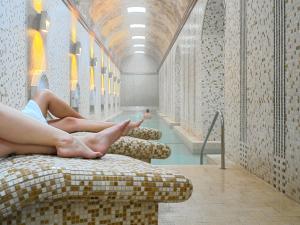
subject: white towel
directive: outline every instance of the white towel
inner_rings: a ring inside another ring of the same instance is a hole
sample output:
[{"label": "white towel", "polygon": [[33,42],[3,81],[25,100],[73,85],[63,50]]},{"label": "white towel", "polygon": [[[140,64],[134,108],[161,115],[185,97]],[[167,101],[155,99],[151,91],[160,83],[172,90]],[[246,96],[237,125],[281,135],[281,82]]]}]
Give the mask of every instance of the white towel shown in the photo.
[{"label": "white towel", "polygon": [[34,100],[30,100],[22,111],[23,114],[40,122],[46,124],[48,124],[47,121],[44,116],[39,106]]}]

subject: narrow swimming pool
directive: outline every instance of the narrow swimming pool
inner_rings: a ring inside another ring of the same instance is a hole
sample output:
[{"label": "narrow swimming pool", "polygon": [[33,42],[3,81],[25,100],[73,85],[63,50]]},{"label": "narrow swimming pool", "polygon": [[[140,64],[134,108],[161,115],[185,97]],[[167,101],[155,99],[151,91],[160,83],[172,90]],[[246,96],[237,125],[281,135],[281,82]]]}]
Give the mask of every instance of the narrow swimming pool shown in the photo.
[{"label": "narrow swimming pool", "polygon": [[[156,114],[153,114],[151,119],[145,120],[141,127],[147,127],[157,129],[162,132],[162,138],[157,142],[168,144],[172,151],[171,155],[168,159],[158,160],[152,160],[152,164],[157,165],[199,165],[199,154],[193,154],[188,148],[182,141],[181,139],[167,123],[163,120]],[[129,119],[133,121],[139,121],[143,116],[143,112],[139,111],[126,111],[121,114],[113,119],[111,120],[115,122],[120,122]]]}]

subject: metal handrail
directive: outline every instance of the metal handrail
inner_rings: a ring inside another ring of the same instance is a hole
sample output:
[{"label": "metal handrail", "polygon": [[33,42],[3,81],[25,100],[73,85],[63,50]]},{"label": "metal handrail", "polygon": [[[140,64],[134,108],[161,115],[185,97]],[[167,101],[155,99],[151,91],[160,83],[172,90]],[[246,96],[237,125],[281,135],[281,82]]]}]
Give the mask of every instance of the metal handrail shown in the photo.
[{"label": "metal handrail", "polygon": [[217,120],[220,114],[221,124],[221,169],[225,169],[225,133],[224,118],[223,114],[221,111],[217,111],[215,115],[211,125],[210,127],[207,135],[202,146],[200,154],[200,164],[203,164],[204,152],[204,150],[208,141],[210,135],[212,130],[214,127]]}]

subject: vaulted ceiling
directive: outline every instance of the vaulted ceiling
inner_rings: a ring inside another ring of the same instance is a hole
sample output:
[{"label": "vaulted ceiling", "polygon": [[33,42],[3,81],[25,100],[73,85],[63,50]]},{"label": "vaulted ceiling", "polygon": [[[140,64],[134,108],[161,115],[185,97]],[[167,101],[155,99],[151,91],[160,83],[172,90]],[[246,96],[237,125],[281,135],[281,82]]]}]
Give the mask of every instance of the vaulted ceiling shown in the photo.
[{"label": "vaulted ceiling", "polygon": [[[181,24],[183,19],[190,8],[192,4],[193,0],[73,0],[76,4],[79,10],[90,23],[96,33],[100,36],[107,48],[111,51],[114,56],[116,61],[121,62],[127,57],[135,53],[136,50],[140,50],[151,56],[159,63],[160,63],[173,39],[173,38]],[[130,7],[146,7],[146,13],[128,13],[127,8]],[[145,24],[147,28],[130,28],[130,24]],[[145,40],[133,40],[131,36],[145,36]],[[134,44],[145,44],[145,47],[134,47]]]}]

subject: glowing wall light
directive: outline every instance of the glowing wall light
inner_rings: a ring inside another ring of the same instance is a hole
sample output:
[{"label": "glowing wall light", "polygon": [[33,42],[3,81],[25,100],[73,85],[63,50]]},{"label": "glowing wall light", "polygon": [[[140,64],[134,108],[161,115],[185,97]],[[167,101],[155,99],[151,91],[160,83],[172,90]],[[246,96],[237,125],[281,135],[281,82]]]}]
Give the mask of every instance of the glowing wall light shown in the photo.
[{"label": "glowing wall light", "polygon": [[111,78],[110,80],[111,76],[111,65],[110,58],[108,58],[108,69],[109,73],[108,82],[108,93],[110,96],[111,92]]},{"label": "glowing wall light", "polygon": [[37,13],[41,13],[42,11],[42,0],[32,0],[32,4],[34,9]]},{"label": "glowing wall light", "polygon": [[106,68],[104,66],[104,51],[105,50],[101,49],[101,94],[104,95],[105,91],[105,86],[104,81],[105,83],[104,77],[105,72],[106,74]]},{"label": "glowing wall light", "polygon": [[72,13],[71,24],[71,41],[72,43],[76,43],[77,39],[77,19],[75,15],[73,14],[75,13]]},{"label": "glowing wall light", "polygon": [[[74,51],[74,46],[77,42],[77,22],[76,13],[74,12],[72,12],[71,17],[71,39],[70,54],[70,79],[71,99],[71,103],[73,107],[78,107],[78,98],[75,93],[79,90],[78,79],[78,61],[77,56]],[[77,100],[73,100],[76,99],[77,99]]]},{"label": "glowing wall light", "polygon": [[77,85],[78,81],[78,72],[77,63],[77,59],[76,55],[71,55],[71,72],[70,70],[71,74],[71,90],[76,90]]},{"label": "glowing wall light", "polygon": [[90,90],[94,90],[95,88],[95,83],[94,80],[95,82],[94,71],[94,67],[90,67]]},{"label": "glowing wall light", "polygon": [[29,32],[29,36],[31,40],[30,59],[30,63],[29,72],[31,76],[39,75],[41,73],[46,70],[46,56],[45,51],[43,38],[40,32],[31,29],[27,32]]},{"label": "glowing wall light", "polygon": [[94,66],[95,68],[97,64],[97,60],[94,56],[94,37],[92,36],[90,36],[90,59],[91,57],[90,62],[90,90],[94,90],[95,88],[95,74],[94,76],[95,71]]}]

